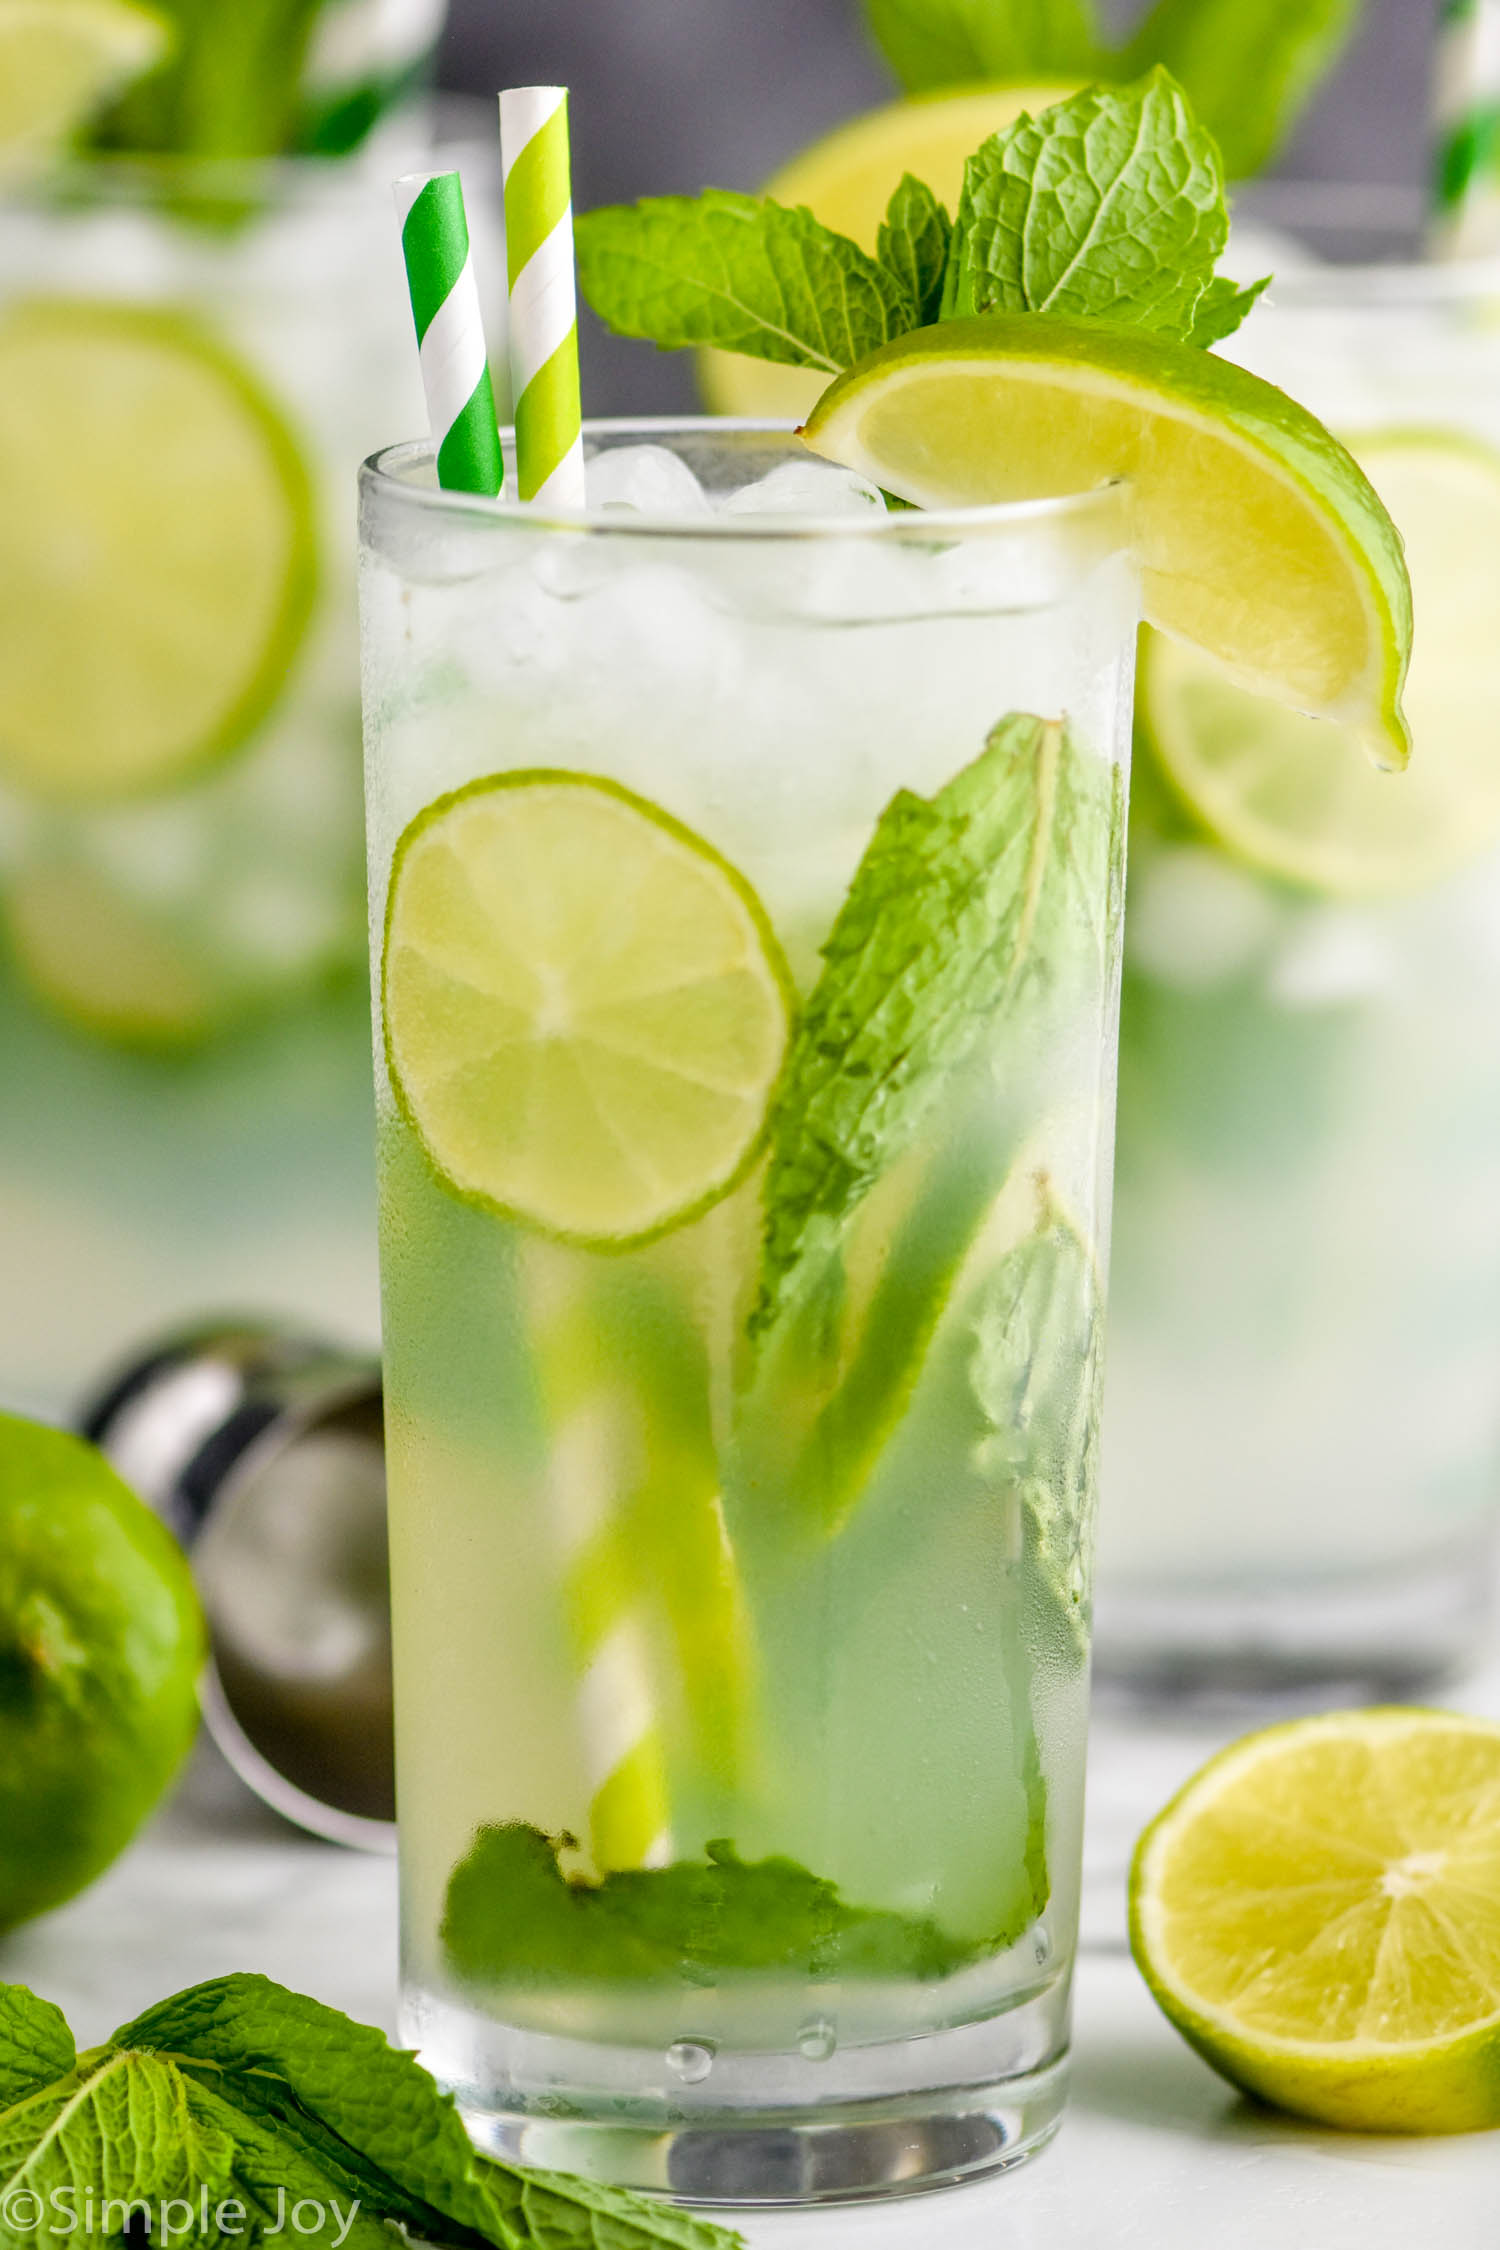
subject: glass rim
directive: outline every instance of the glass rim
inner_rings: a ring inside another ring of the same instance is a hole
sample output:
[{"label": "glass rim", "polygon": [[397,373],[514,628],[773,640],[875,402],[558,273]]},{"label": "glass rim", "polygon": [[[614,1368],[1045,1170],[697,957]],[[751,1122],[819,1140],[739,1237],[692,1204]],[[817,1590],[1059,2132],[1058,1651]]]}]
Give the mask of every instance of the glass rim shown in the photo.
[{"label": "glass rim", "polygon": [[1235,199],[1235,210],[1248,220],[1283,229],[1305,244],[1309,233],[1338,238],[1357,249],[1362,241],[1367,247],[1366,256],[1317,258],[1314,263],[1273,271],[1267,304],[1295,308],[1355,309],[1448,304],[1500,294],[1500,252],[1455,257],[1369,254],[1368,245],[1397,233],[1417,239],[1432,207],[1419,191],[1391,183],[1363,184],[1348,181],[1272,180],[1249,183]]},{"label": "glass rim", "polygon": [[[896,541],[1023,529],[1033,525],[1099,518],[1122,508],[1129,480],[1115,477],[1081,492],[961,507],[889,510],[865,519],[843,515],[785,514],[685,517],[639,512],[621,507],[575,509],[462,492],[408,481],[396,471],[435,459],[436,447],[431,439],[392,442],[365,459],[358,472],[361,486],[437,514],[523,531],[673,541],[789,541],[843,538]],[[665,442],[673,436],[791,438],[799,426],[794,420],[745,417],[668,415],[589,418],[582,424],[583,438],[632,437],[639,443]],[[502,426],[502,438],[513,433],[509,424]]]}]

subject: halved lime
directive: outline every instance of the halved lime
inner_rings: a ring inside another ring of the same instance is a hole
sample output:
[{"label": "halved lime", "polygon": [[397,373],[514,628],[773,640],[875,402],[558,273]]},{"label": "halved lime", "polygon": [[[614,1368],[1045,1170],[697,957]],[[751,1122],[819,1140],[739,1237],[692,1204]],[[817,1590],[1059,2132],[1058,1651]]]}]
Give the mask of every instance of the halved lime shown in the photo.
[{"label": "halved lime", "polygon": [[1411,641],[1410,592],[1397,531],[1356,462],[1311,415],[1270,385],[1206,351],[1088,321],[1025,313],[943,323],[897,339],[839,378],[822,396],[804,431],[809,446],[921,507],[964,505],[1083,492],[1117,477],[1128,478],[1146,618],[1215,658],[1241,683],[1310,714],[1343,720],[1388,764],[1404,764],[1409,741],[1399,702]]},{"label": "halved lime", "polygon": [[1426,2133],[1500,2126],[1500,1724],[1451,1712],[1369,1708],[1298,1721],[1249,1736],[1207,1764],[1143,1834],[1131,1874],[1131,1940],[1136,1959],[1159,2005],[1192,2045],[1230,2081],[1292,2112],[1353,2130]]},{"label": "halved lime", "polygon": [[1396,785],[1372,768],[1356,735],[1303,717],[1234,686],[1211,661],[1186,646],[1151,635],[1143,646],[1137,705],[1143,735],[1182,796],[1231,854],[1271,873],[1343,897],[1367,897],[1423,885],[1485,850],[1500,837],[1500,749],[1489,666],[1500,637],[1500,453],[1442,432],[1389,431],[1351,440],[1351,446],[1402,532],[1420,622],[1404,699],[1417,749],[1411,771]]},{"label": "halved lime", "polygon": [[[905,171],[927,183],[951,214],[956,208],[966,160],[985,139],[1015,122],[1024,110],[1034,115],[1068,97],[1075,85],[994,83],[893,101],[842,125],[793,158],[766,183],[764,193],[783,205],[808,207],[824,225],[847,236],[873,255],[885,210]],[[708,348],[698,355],[698,378],[706,402],[713,412],[741,416],[804,419],[829,380],[826,374]]]},{"label": "halved lime", "polygon": [[258,381],[191,316],[100,301],[36,300],[15,307],[0,323],[0,731],[0,780],[48,798],[84,803],[163,787],[244,741],[283,686],[309,616],[315,564],[311,485],[297,445]]},{"label": "halved lime", "polygon": [[556,1237],[603,1249],[627,1245],[682,1223],[725,1194],[754,1159],[786,1048],[792,1007],[790,977],[765,913],[747,882],[699,836],[629,790],[585,774],[537,769],[485,777],[425,808],[400,837],[392,866],[382,962],[386,1053],[395,1096],[438,1172],[455,1191]]},{"label": "halved lime", "polygon": [[169,27],[159,14],[130,0],[0,0],[0,171],[10,170],[45,154],[112,95],[158,63],[168,51]]}]

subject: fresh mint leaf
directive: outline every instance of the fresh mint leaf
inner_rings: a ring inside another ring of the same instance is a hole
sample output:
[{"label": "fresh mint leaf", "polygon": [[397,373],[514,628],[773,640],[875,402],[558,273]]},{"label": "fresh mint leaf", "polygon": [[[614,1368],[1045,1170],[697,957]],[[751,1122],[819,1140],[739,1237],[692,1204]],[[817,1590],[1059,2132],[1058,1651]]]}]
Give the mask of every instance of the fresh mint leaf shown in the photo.
[{"label": "fresh mint leaf", "polygon": [[1311,95],[1345,47],[1362,13],[1362,0],[1159,0],[1135,32],[1125,63],[1128,72],[1161,63],[1182,83],[1202,120],[1218,141],[1225,172],[1231,178],[1246,178],[1262,170],[1276,154]]},{"label": "fresh mint leaf", "polygon": [[822,951],[823,968],[802,1012],[772,1117],[760,1289],[751,1334],[763,1337],[808,1281],[826,1271],[858,1206],[878,1178],[916,1139],[959,1068],[985,1037],[1011,1042],[1058,985],[1102,958],[1119,794],[1117,780],[1061,723],[1014,712],[993,728],[983,754],[928,800],[904,789],[886,806]]},{"label": "fresh mint leaf", "polygon": [[878,262],[898,278],[914,308],[916,325],[926,326],[938,318],[952,230],[950,217],[930,188],[907,172],[903,176],[890,201],[878,233],[877,250]]},{"label": "fresh mint leaf", "polygon": [[66,2020],[59,2009],[20,1985],[0,1984],[0,2110],[67,2075],[74,2067],[77,2053]]},{"label": "fresh mint leaf", "polygon": [[663,1868],[612,1871],[597,1882],[564,1874],[559,1858],[573,1842],[516,1822],[483,1828],[450,1879],[441,1938],[454,1972],[469,1982],[518,1989],[681,1981],[707,1988],[738,1972],[782,1973],[822,1981],[845,1977],[940,1979],[1015,1939],[1044,1902],[1028,1897],[1021,1923],[980,1943],[952,1938],[932,1920],[849,1905],[835,1886],[785,1856],[743,1861],[728,1842],[710,1842],[705,1862],[681,1860]]},{"label": "fresh mint leaf", "polygon": [[1098,317],[1186,340],[1228,235],[1223,180],[1213,139],[1196,122],[1180,88],[1162,71],[1154,71],[1132,86],[1094,86],[1033,118],[1026,114],[985,143],[967,163],[943,297],[944,316],[1031,311]]},{"label": "fresh mint leaf", "polygon": [[300,119],[302,70],[313,24],[323,0],[152,0],[173,26],[174,38],[163,65],[126,92],[100,122],[94,138],[104,147],[214,159],[245,159],[277,154],[291,145]]},{"label": "fresh mint leaf", "polygon": [[[411,2055],[392,2049],[380,2033],[257,1976],[228,1976],[191,1989],[149,2010],[99,2049],[76,2059],[61,2015],[18,1987],[0,1987],[0,2244],[7,2250],[50,2250],[70,2209],[85,2233],[85,2203],[191,2207],[194,2241],[255,2243],[287,2230],[287,2214],[298,2202],[321,2207],[311,2230],[295,2219],[296,2239],[354,2250],[390,2250],[393,2225],[436,2245],[549,2250],[735,2250],[739,2237],[625,2193],[558,2175],[512,2169],[474,2151],[454,2106]],[[112,2241],[125,2231],[102,2215],[98,2225]],[[240,2207],[221,2230],[216,2214],[230,2202]]]},{"label": "fresh mint leaf", "polygon": [[1207,348],[1233,333],[1240,326],[1270,283],[1272,277],[1266,276],[1243,288],[1227,277],[1215,277],[1195,307],[1192,328],[1186,340],[1192,345]]},{"label": "fresh mint leaf", "polygon": [[1094,75],[1101,57],[1096,18],[1090,0],[865,0],[870,31],[902,86],[913,92],[981,80],[1033,81],[1051,77],[1073,78]]},{"label": "fresh mint leaf", "polygon": [[902,279],[851,241],[820,224],[807,209],[713,189],[699,198],[657,198],[582,214],[574,224],[580,288],[595,312],[620,334],[651,339],[662,349],[709,345],[779,362],[837,373],[917,322],[917,309]]}]

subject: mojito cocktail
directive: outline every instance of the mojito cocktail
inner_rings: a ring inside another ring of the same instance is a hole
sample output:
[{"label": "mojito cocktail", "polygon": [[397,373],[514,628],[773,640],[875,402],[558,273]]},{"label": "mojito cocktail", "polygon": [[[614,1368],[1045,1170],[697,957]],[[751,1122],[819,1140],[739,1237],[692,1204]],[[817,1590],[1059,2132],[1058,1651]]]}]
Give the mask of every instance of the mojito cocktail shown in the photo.
[{"label": "mojito cocktail", "polygon": [[1456,1668],[1478,1645],[1489,1615],[1500,1474],[1500,1058],[1493,1030],[1500,1004],[1500,735],[1493,676],[1500,613],[1500,266],[1377,261],[1374,232],[1324,224],[1305,200],[1290,210],[1329,262],[1278,241],[1278,281],[1229,350],[1312,406],[1348,441],[1404,533],[1418,620],[1408,702],[1414,737],[1411,772],[1397,780],[1374,773],[1359,744],[1243,692],[1190,652],[1153,638],[1143,653],[1121,1054],[1117,1244],[1098,1653],[1109,1673],[1152,1686],[1262,1689],[1324,1679],[1402,1693]]},{"label": "mojito cocktail", "polygon": [[1118,489],[1010,508],[905,515],[780,432],[707,425],[593,431],[589,515],[571,519],[437,491],[428,447],[396,447],[364,471],[362,586],[407,2034],[496,2147],[707,2199],[794,2200],[919,2184],[1012,2161],[1051,2131],[1061,2100],[1078,1876],[1134,583]]}]

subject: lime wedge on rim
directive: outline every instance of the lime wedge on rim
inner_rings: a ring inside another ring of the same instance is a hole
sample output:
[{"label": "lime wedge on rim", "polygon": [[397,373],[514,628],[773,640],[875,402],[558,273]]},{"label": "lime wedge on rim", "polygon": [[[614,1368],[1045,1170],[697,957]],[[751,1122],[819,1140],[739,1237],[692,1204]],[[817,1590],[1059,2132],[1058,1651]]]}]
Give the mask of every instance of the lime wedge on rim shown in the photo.
[{"label": "lime wedge on rim", "polygon": [[[1015,122],[1023,111],[1035,115],[1076,92],[1076,84],[996,83],[895,100],[843,124],[794,157],[766,183],[763,193],[779,204],[808,207],[817,219],[873,255],[888,203],[906,171],[927,183],[950,212],[956,209],[966,160],[985,139]],[[718,414],[803,420],[831,378],[825,373],[709,348],[698,353],[697,372],[705,403]]]},{"label": "lime wedge on rim", "polygon": [[1399,702],[1411,640],[1410,592],[1397,531],[1357,464],[1315,419],[1274,387],[1205,351],[1094,322],[1037,314],[995,315],[939,324],[894,340],[842,376],[823,394],[803,433],[812,449],[923,508],[969,505],[1083,492],[1117,477],[1129,479],[1134,538],[1147,620],[1217,659],[1239,683],[1316,716],[1337,718],[1359,733],[1382,763],[1404,765],[1409,741]]},{"label": "lime wedge on rim", "polygon": [[108,98],[161,61],[169,48],[169,27],[160,15],[129,0],[0,0],[0,172],[10,171],[47,154]]},{"label": "lime wedge on rim", "polygon": [[240,745],[280,693],[308,621],[316,560],[310,480],[294,438],[253,375],[190,316],[107,302],[38,299],[15,306],[0,323],[0,671],[0,781],[47,798],[85,804],[165,787]]},{"label": "lime wedge on rim", "polygon": [[1208,1763],[1143,1834],[1131,1873],[1131,1943],[1137,1962],[1162,2010],[1203,2057],[1232,2082],[1289,2111],[1354,2131],[1432,2133],[1500,2126],[1500,1722],[1410,1708],[1349,1711],[1292,1722],[1250,1736]]},{"label": "lime wedge on rim", "polygon": [[712,847],[662,810],[614,783],[571,771],[530,770],[485,777],[425,808],[399,838],[391,871],[381,976],[386,1052],[394,1096],[441,1178],[460,1195],[559,1238],[596,1248],[624,1247],[684,1223],[727,1193],[754,1160],[786,1049],[792,1006],[790,977],[765,913],[748,884]]},{"label": "lime wedge on rim", "polygon": [[1352,449],[1402,532],[1421,623],[1404,698],[1417,748],[1411,771],[1396,785],[1372,768],[1357,737],[1246,693],[1206,658],[1182,644],[1147,635],[1142,651],[1136,708],[1143,738],[1183,798],[1230,854],[1271,874],[1346,898],[1374,897],[1427,884],[1485,851],[1500,837],[1500,769],[1488,666],[1500,632],[1500,455],[1474,441],[1415,428],[1352,438]]}]

